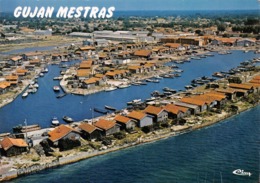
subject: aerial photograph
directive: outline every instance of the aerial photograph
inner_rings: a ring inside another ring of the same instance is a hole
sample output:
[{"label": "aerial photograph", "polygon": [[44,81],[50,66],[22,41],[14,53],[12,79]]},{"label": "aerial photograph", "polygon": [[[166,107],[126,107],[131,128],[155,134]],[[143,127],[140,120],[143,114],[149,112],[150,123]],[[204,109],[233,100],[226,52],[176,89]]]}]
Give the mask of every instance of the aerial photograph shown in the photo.
[{"label": "aerial photograph", "polygon": [[17,183],[151,183],[259,183],[260,179],[260,104],[260,0],[0,0],[0,182]]}]

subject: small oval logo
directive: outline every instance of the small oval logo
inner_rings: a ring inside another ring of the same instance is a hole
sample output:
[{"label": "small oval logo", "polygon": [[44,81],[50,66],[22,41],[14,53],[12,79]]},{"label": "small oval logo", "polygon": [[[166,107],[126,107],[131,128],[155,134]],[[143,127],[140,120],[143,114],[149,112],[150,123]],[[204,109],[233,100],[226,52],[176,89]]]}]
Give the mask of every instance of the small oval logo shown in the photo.
[{"label": "small oval logo", "polygon": [[233,173],[233,174],[241,176],[250,176],[253,174],[250,172],[245,172],[245,171],[241,169],[236,169],[238,170],[234,170]]}]

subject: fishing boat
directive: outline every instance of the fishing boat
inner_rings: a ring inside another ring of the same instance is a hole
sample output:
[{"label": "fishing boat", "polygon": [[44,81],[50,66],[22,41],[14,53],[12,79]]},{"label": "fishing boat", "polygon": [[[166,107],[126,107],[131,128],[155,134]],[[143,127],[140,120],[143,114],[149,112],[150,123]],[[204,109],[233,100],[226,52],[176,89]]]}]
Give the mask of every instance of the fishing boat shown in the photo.
[{"label": "fishing boat", "polygon": [[39,88],[39,84],[37,83],[36,83],[32,86],[35,88]]},{"label": "fishing boat", "polygon": [[105,91],[108,92],[118,89],[115,87],[108,87],[110,88],[106,88]]},{"label": "fishing boat", "polygon": [[253,174],[250,172],[245,172],[245,171],[241,169],[236,169],[238,170],[234,170],[232,173],[235,175],[244,176],[250,176]]},{"label": "fishing boat", "polygon": [[53,90],[56,92],[59,92],[60,91],[60,87],[58,86],[53,86]]},{"label": "fishing boat", "polygon": [[152,82],[152,80],[150,79],[146,79],[146,82]]},{"label": "fishing boat", "polygon": [[97,108],[92,109],[96,112],[104,114],[107,114],[108,112],[108,111],[103,109]]},{"label": "fishing boat", "polygon": [[22,95],[23,99],[24,98],[28,96],[28,92],[24,92]]},{"label": "fishing boat", "polygon": [[157,75],[153,77],[157,79],[161,79],[163,78],[158,75]]},{"label": "fishing boat", "polygon": [[57,117],[53,117],[51,123],[54,125],[59,125],[59,119],[58,121]]},{"label": "fishing boat", "polygon": [[44,73],[40,73],[39,76],[42,77],[44,76]]},{"label": "fishing boat", "polygon": [[215,55],[208,53],[204,55],[207,56],[211,56],[211,57]]},{"label": "fishing boat", "polygon": [[111,106],[105,105],[105,108],[112,111],[116,111],[117,109]]},{"label": "fishing boat", "polygon": [[66,122],[71,123],[75,121],[70,117],[66,116],[63,116],[63,120]]},{"label": "fishing boat", "polygon": [[48,68],[44,68],[42,71],[43,73],[47,73],[48,72]]}]

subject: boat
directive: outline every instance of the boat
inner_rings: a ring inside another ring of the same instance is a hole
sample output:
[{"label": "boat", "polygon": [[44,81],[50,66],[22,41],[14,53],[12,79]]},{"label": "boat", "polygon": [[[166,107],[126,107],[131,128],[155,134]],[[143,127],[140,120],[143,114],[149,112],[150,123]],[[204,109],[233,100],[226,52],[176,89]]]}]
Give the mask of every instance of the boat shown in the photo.
[{"label": "boat", "polygon": [[156,100],[156,97],[152,97],[150,98],[149,98],[144,101],[149,102]]},{"label": "boat", "polygon": [[53,90],[56,92],[59,92],[60,91],[60,87],[58,86],[53,86]]},{"label": "boat", "polygon": [[174,68],[179,68],[177,65],[173,64],[169,67]]},{"label": "boat", "polygon": [[236,169],[238,170],[234,170],[232,173],[235,175],[244,176],[250,176],[253,174],[250,172],[245,172],[245,171],[241,169]]},{"label": "boat", "polygon": [[59,77],[54,77],[53,80],[62,80],[64,78],[61,76],[57,76]]},{"label": "boat", "polygon": [[207,56],[211,56],[211,57],[215,55],[208,53],[204,55]]},{"label": "boat", "polygon": [[24,98],[28,96],[28,92],[24,92],[22,95],[23,99]]},{"label": "boat", "polygon": [[185,88],[188,89],[192,89],[193,87],[189,85],[186,85]]},{"label": "boat", "polygon": [[159,83],[161,81],[157,79],[155,79],[151,81],[154,83]]},{"label": "boat", "polygon": [[40,73],[39,76],[42,77],[45,75],[42,73]]},{"label": "boat", "polygon": [[107,114],[108,112],[108,111],[103,109],[97,108],[92,109],[96,112],[104,114]]},{"label": "boat", "polygon": [[152,82],[152,80],[150,79],[146,79],[146,82]]},{"label": "boat", "polygon": [[135,99],[129,102],[127,102],[127,105],[131,105],[136,103],[141,102],[141,99]]},{"label": "boat", "polygon": [[61,98],[67,95],[66,93],[62,93],[64,94],[60,94],[55,97],[57,98]]},{"label": "boat", "polygon": [[39,84],[37,83],[36,83],[32,86],[35,88],[39,88]]},{"label": "boat", "polygon": [[23,133],[27,132],[40,130],[41,128],[38,124],[28,125],[27,124],[25,121],[25,126],[22,126],[21,124],[17,126],[13,127],[13,133]]},{"label": "boat", "polygon": [[161,79],[163,78],[158,75],[157,75],[153,77],[157,79]]},{"label": "boat", "polygon": [[170,91],[170,88],[169,87],[165,87],[164,86],[163,91]]},{"label": "boat", "polygon": [[52,121],[50,122],[54,125],[59,125],[59,119],[58,121],[57,117],[53,117]]},{"label": "boat", "polygon": [[105,108],[109,110],[116,111],[117,109],[111,106],[109,106],[105,105]]},{"label": "boat", "polygon": [[118,88],[121,89],[130,87],[130,85],[128,84],[121,84],[123,85],[119,85]]},{"label": "boat", "polygon": [[66,116],[63,116],[63,120],[66,122],[71,123],[75,121],[70,117]]},{"label": "boat", "polygon": [[108,87],[110,88],[106,88],[105,91],[107,92],[112,91],[117,89],[117,87]]},{"label": "boat", "polygon": [[32,90],[31,88],[31,93],[36,93],[37,92],[37,88],[33,88]]},{"label": "boat", "polygon": [[49,72],[48,71],[48,68],[44,68],[42,72],[45,73]]}]

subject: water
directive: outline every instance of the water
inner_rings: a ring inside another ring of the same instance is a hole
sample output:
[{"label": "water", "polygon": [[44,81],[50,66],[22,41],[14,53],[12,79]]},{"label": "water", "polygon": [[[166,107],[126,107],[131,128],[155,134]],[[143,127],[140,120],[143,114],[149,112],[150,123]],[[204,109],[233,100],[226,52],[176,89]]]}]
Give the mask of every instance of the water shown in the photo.
[{"label": "water", "polygon": [[28,52],[43,51],[53,50],[54,49],[58,47],[54,46],[44,46],[42,47],[31,47],[19,49],[15,49],[11,51],[4,52],[0,52],[0,54],[5,55],[17,54],[22,53]]},{"label": "water", "polygon": [[[157,183],[161,182],[165,183],[169,182],[174,183],[213,183],[211,182],[219,183],[223,182],[228,183],[257,183],[259,176],[259,128],[260,120],[259,116],[260,110],[259,106],[210,127],[191,132],[186,134],[131,148],[103,155],[51,170],[47,170],[11,181],[15,183],[51,182],[54,183],[70,181],[72,183],[84,182],[99,183],[103,183],[122,182],[127,183],[138,182],[149,183],[153,182]],[[252,173],[251,177],[245,176],[245,177],[233,175],[232,171],[239,168]]]},{"label": "water", "polygon": [[[27,119],[27,124],[38,124],[43,127],[49,127],[51,124],[51,120],[55,115],[62,123],[62,118],[64,115],[68,115],[77,121],[85,119],[90,119],[92,116],[91,108],[95,107],[104,108],[104,105],[109,105],[121,109],[125,107],[127,102],[139,98],[143,100],[150,97],[150,93],[155,90],[161,91],[166,86],[177,90],[184,89],[185,85],[189,84],[192,79],[203,76],[209,76],[217,71],[226,71],[236,66],[241,62],[259,56],[252,52],[244,53],[241,51],[232,51],[234,54],[224,55],[219,55],[217,54],[213,57],[204,58],[200,60],[194,60],[189,63],[179,64],[180,68],[184,70],[181,77],[172,79],[165,78],[159,83],[149,83],[145,86],[133,86],[124,89],[120,89],[110,92],[100,92],[95,94],[84,96],[72,95],[68,95],[60,99],[56,98],[57,93],[54,93],[52,87],[58,84],[58,81],[53,81],[53,77],[59,76],[60,68],[56,65],[51,65],[48,67],[49,71],[44,77],[38,79],[39,89],[36,94],[30,94],[27,98],[23,99],[20,94],[16,100],[0,109],[0,133],[3,132],[11,131],[13,127],[19,124],[23,124],[24,120]],[[100,115],[99,113],[94,113],[94,118]]]}]

